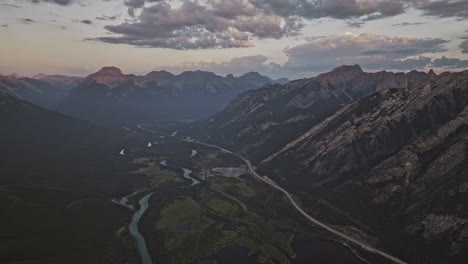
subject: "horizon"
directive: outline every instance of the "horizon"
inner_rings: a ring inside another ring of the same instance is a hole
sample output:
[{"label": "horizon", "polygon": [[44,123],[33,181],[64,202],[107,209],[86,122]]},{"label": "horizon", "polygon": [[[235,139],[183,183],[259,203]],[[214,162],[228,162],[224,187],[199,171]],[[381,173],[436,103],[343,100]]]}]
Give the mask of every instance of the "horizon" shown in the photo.
[{"label": "horizon", "polygon": [[311,77],[330,70],[341,65],[358,64],[365,70],[371,72],[384,70],[405,72],[411,70],[427,71],[432,68],[438,73],[446,71],[460,71],[468,68],[468,28],[466,24],[468,0],[422,0],[365,0],[344,1],[332,0],[320,4],[304,0],[291,0],[280,3],[257,0],[177,0],[173,1],[115,0],[101,1],[77,0],[0,0],[0,33],[2,37],[0,71],[4,75],[18,74],[22,76],[32,76],[39,73],[75,76],[86,76],[96,71],[103,65],[113,65],[128,73],[141,74],[155,70],[166,70],[175,74],[185,71],[199,70],[213,72],[221,76],[231,73],[237,76],[253,71],[275,79],[282,78],[297,79]]},{"label": "horizon", "polygon": [[[102,70],[106,68],[116,68],[120,70],[124,76],[128,76],[132,75],[138,77],[144,77],[149,74],[153,72],[166,72],[171,74],[175,76],[179,76],[184,73],[193,72],[197,72],[212,73],[219,77],[225,78],[229,75],[232,75],[236,78],[238,78],[246,75],[252,73],[260,74],[262,76],[267,77],[273,80],[283,79],[287,79],[290,81],[299,80],[297,79],[291,79],[287,77],[272,78],[271,76],[265,75],[255,71],[251,71],[243,73],[236,74],[232,73],[228,73],[223,75],[215,72],[198,69],[182,71],[178,72],[172,72],[164,69],[154,70],[150,71],[146,73],[137,73],[125,72],[118,67],[108,65],[100,67],[98,70],[85,75],[72,75],[54,74],[50,74],[38,73],[27,76],[20,75],[15,73],[4,75],[0,72],[0,76],[6,77],[25,78],[40,79],[39,75],[50,76],[61,76],[81,78],[85,78]],[[369,73],[387,72],[394,73],[398,73],[421,72],[428,73],[432,70],[435,74],[439,75],[445,72],[458,72],[468,70],[468,69],[459,69],[455,71],[437,71],[437,69],[430,68],[425,70],[421,70],[413,69],[403,71],[381,70],[367,70],[363,69],[360,65],[357,64],[353,65],[341,65],[333,68],[327,71],[321,72],[313,76],[304,77],[298,79],[305,79],[312,78],[316,77],[321,74],[331,72],[338,68],[343,67],[348,67],[359,66],[364,72]]]}]

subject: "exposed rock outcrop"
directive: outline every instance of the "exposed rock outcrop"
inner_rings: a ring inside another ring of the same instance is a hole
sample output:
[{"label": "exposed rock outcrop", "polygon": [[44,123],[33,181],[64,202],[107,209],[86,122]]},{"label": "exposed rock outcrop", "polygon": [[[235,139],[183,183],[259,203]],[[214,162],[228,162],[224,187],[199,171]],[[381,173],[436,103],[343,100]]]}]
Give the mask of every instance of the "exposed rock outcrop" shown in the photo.
[{"label": "exposed rock outcrop", "polygon": [[[405,88],[389,88],[379,91],[345,107],[315,126],[263,161],[260,167],[261,173],[266,173],[281,185],[300,194],[306,206],[321,208],[317,215],[327,215],[327,210],[317,204],[314,198],[320,198],[344,212],[380,239],[380,246],[389,250],[411,263],[458,263],[468,255],[468,243],[465,235],[468,224],[468,197],[466,190],[468,173],[468,71],[458,73],[444,73],[433,80]],[[328,221],[339,221],[336,217]]]},{"label": "exposed rock outcrop", "polygon": [[394,73],[388,72],[366,73],[357,65],[353,66],[342,66],[313,78],[294,81],[284,85],[272,85],[253,91],[246,92],[234,100],[213,117],[204,125],[209,128],[212,135],[211,139],[246,153],[257,160],[261,160],[279,149],[311,127],[333,114],[342,107],[370,94],[390,87],[402,88],[435,78],[433,74],[413,71],[408,73]]}]

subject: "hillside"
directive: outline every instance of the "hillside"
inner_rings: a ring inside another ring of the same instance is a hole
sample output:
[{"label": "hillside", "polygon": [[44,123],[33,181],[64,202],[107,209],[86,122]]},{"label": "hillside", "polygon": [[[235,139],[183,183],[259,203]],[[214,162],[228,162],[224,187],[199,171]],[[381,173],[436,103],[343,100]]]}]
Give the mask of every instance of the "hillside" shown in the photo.
[{"label": "hillside", "polygon": [[467,141],[468,107],[468,71],[458,73],[443,73],[432,81],[404,88],[387,88],[347,106],[313,127],[275,153],[263,160],[259,166],[261,173],[266,173],[279,184],[294,192],[308,210],[334,224],[358,228],[362,238],[376,238],[378,247],[386,249],[411,263],[461,263],[468,255],[468,191]]},{"label": "hillside", "polygon": [[131,190],[135,186],[145,182],[139,177],[130,177],[127,173],[129,165],[117,159],[121,139],[118,133],[102,129],[88,122],[82,121],[36,106],[0,92],[0,121],[3,125],[0,131],[0,212],[2,216],[0,223],[3,227],[0,232],[3,247],[0,253],[0,263],[90,263],[96,261],[100,263],[115,263],[125,258],[126,250],[115,236],[115,231],[127,222],[129,215],[128,211],[112,203],[109,199]]},{"label": "hillside", "polygon": [[402,88],[435,78],[434,72],[425,73],[413,71],[408,73],[396,73],[388,72],[366,73],[357,65],[352,66],[342,66],[313,78],[293,81],[284,85],[270,85],[254,91],[249,91],[239,96],[201,126],[212,140],[246,154],[258,161],[266,157],[286,144],[314,125],[322,121],[344,106],[372,93],[391,87]]}]

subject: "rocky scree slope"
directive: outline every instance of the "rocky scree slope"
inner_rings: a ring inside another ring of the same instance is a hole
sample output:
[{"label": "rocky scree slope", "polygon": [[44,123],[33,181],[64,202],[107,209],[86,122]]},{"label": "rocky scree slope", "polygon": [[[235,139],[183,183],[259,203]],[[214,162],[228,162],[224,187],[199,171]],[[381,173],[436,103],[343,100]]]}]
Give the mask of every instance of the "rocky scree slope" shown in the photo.
[{"label": "rocky scree slope", "polygon": [[305,207],[330,222],[359,229],[363,237],[377,237],[377,246],[389,251],[410,263],[462,263],[468,256],[468,79],[468,70],[460,73],[444,73],[432,81],[405,88],[387,88],[345,107],[262,161],[259,171],[267,174],[280,184],[301,197]]}]

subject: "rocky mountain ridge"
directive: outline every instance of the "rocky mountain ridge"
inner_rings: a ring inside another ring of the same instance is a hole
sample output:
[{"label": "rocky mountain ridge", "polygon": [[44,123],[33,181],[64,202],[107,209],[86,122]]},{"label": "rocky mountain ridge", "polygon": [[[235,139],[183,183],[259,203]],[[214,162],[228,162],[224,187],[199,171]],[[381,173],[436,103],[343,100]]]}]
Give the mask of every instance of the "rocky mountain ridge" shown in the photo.
[{"label": "rocky mountain ridge", "polygon": [[119,125],[134,122],[152,121],[159,119],[190,119],[207,117],[220,109],[239,94],[248,90],[255,89],[276,82],[257,73],[249,73],[238,77],[230,76],[222,77],[211,72],[195,71],[184,72],[178,75],[174,75],[166,71],[152,72],[144,76],[126,75],[122,73],[120,69],[113,67],[104,67],[99,71],[86,77],[80,85],[71,90],[70,94],[63,99],[56,109],[66,114],[104,124]]},{"label": "rocky mountain ridge", "polygon": [[335,224],[356,228],[369,237],[378,238],[377,246],[389,251],[410,263],[461,263],[468,255],[468,194],[467,190],[468,182],[468,71],[457,73],[443,73],[433,80],[404,88],[386,88],[346,106],[316,125],[264,160],[259,166],[259,171],[267,174],[281,185],[297,194],[305,208]]},{"label": "rocky mountain ridge", "polygon": [[207,127],[212,140],[231,146],[259,161],[279,149],[312,126],[320,122],[344,106],[353,102],[365,96],[389,87],[402,88],[435,78],[433,70],[428,73],[414,71],[406,73],[396,73],[388,72],[366,73],[357,65],[352,66],[341,66],[328,73],[322,74],[316,77],[294,81],[284,85],[272,85],[244,93],[227,105],[218,113],[202,125]]},{"label": "rocky mountain ridge", "polygon": [[0,76],[0,92],[12,95],[17,98],[31,102],[40,106],[49,108],[53,106],[71,90],[74,87],[79,84],[80,77],[74,77],[55,75],[41,75],[39,79],[24,77],[16,77],[11,75],[9,76]]}]

